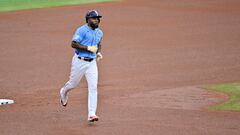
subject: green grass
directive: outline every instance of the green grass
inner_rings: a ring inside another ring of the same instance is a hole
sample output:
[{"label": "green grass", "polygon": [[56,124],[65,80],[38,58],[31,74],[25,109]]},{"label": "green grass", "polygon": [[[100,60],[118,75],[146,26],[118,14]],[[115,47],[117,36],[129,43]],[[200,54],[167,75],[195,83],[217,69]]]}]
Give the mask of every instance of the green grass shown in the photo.
[{"label": "green grass", "polygon": [[0,12],[14,11],[28,9],[42,8],[51,7],[61,6],[70,5],[84,4],[91,3],[106,2],[113,1],[115,0],[0,0]]},{"label": "green grass", "polygon": [[233,83],[229,84],[224,84],[216,85],[212,85],[205,87],[209,90],[210,90],[218,92],[222,92],[228,95],[229,96],[229,100],[221,104],[210,106],[209,109],[214,110],[221,110],[236,111],[240,111],[240,83]]}]

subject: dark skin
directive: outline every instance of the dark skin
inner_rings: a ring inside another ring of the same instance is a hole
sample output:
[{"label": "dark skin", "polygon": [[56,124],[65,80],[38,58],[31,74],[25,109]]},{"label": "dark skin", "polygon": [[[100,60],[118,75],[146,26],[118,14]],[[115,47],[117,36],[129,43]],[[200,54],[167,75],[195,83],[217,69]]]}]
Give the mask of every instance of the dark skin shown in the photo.
[{"label": "dark skin", "polygon": [[[87,46],[81,45],[80,43],[73,41],[72,42],[71,47],[74,48],[83,50],[87,50],[88,52]],[[99,23],[100,23],[98,18],[89,18],[88,21],[88,25],[90,28],[89,22],[93,23],[97,25],[99,25]],[[101,48],[101,41],[98,45],[98,49],[97,53],[100,52]]]},{"label": "dark skin", "polygon": [[[80,43],[73,41],[72,40],[72,45],[71,43],[72,48],[80,49],[88,51],[87,46],[81,45]],[[97,53],[100,52],[101,48],[101,41],[98,45],[98,49]]]}]

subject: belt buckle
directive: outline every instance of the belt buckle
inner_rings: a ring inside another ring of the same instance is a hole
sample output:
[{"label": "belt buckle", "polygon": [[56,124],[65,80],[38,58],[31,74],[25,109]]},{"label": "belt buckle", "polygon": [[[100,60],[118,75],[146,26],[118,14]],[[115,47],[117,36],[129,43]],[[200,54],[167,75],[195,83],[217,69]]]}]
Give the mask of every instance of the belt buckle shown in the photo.
[{"label": "belt buckle", "polygon": [[84,60],[85,62],[85,58],[83,57],[78,57],[80,60]]},{"label": "belt buckle", "polygon": [[85,60],[85,58],[84,57],[80,57],[81,60]]}]

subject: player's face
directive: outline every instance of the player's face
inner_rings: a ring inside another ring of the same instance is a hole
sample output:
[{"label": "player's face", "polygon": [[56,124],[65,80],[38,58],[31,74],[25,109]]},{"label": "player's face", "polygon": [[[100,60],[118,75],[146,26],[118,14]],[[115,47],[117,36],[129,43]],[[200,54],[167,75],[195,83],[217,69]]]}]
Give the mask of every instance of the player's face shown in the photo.
[{"label": "player's face", "polygon": [[99,22],[99,19],[95,17],[96,18],[89,18],[89,21],[94,24],[96,25],[97,24],[98,26]]},{"label": "player's face", "polygon": [[88,25],[92,27],[93,29],[98,28],[99,22],[100,24],[100,19],[98,18],[89,18],[88,21]]}]

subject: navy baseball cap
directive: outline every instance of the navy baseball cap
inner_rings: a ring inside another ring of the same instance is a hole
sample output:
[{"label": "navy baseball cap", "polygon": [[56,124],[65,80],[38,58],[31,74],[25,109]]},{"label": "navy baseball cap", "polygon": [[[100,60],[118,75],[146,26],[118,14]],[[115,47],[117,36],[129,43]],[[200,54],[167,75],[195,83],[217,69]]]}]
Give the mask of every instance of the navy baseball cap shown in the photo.
[{"label": "navy baseball cap", "polygon": [[91,10],[87,12],[85,17],[86,19],[91,18],[102,18],[102,17],[97,10]]}]

